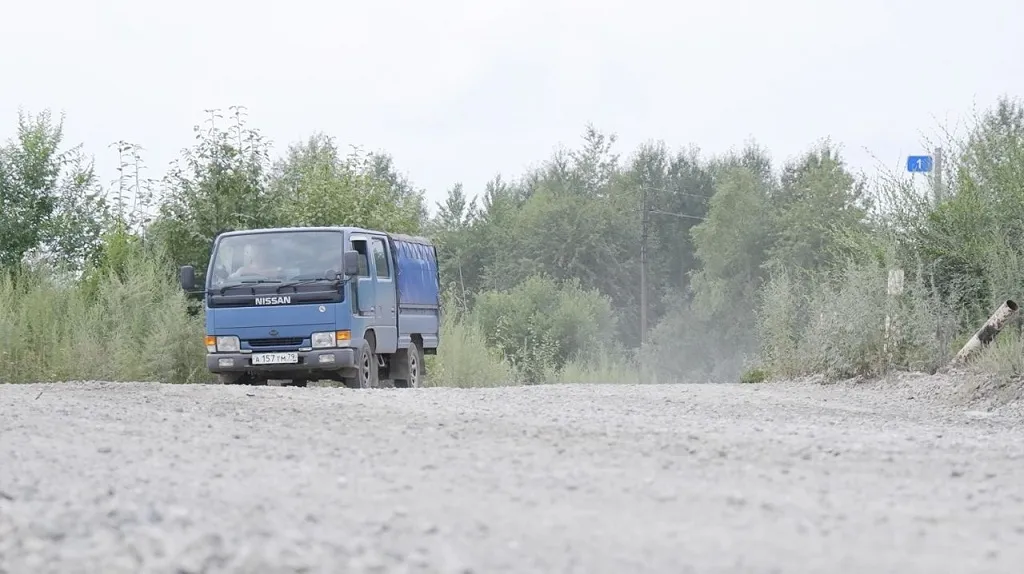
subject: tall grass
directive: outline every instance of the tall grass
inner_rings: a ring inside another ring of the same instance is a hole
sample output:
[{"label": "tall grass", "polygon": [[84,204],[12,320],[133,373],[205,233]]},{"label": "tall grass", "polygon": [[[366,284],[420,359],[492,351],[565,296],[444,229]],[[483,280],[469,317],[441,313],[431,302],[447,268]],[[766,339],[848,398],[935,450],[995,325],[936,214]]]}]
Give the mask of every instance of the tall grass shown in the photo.
[{"label": "tall grass", "polygon": [[188,316],[185,296],[169,276],[164,265],[155,257],[139,256],[131,261],[130,271],[122,277],[115,273],[101,274],[90,284],[65,284],[50,272],[34,270],[0,278],[0,381],[9,382],[79,380],[93,379],[114,381],[153,380],[175,383],[197,382],[205,377],[203,358],[203,327],[201,319]]},{"label": "tall grass", "polygon": [[640,382],[640,376],[639,363],[632,357],[621,357],[614,353],[601,353],[598,358],[589,360],[578,358],[570,361],[559,370],[550,373],[547,378],[550,382],[563,384],[576,383],[598,384],[619,383],[636,384]]},{"label": "tall grass", "polygon": [[597,358],[577,356],[560,367],[547,363],[528,369],[518,368],[500,349],[488,347],[482,329],[473,313],[462,313],[448,317],[442,324],[442,342],[437,355],[427,358],[428,386],[442,386],[466,388],[532,384],[601,383],[627,383],[638,382],[638,373],[633,361],[621,358],[618,353],[608,352],[598,353]]},{"label": "tall grass", "polygon": [[488,348],[477,326],[472,323],[451,319],[442,322],[441,341],[437,355],[426,357],[427,377],[426,386],[471,387],[490,387],[516,384],[516,379],[512,368],[499,352]]},{"label": "tall grass", "polygon": [[[162,258],[136,254],[119,272],[102,273],[82,282],[64,282],[50,272],[35,270],[0,277],[0,382],[91,380],[197,383],[211,380],[205,369],[202,315],[190,316],[186,299]],[[977,326],[978,315],[955,305],[956,293],[939,294],[921,273],[908,273],[904,296],[893,298],[887,294],[887,269],[876,264],[853,264],[827,278],[806,278],[783,272],[773,276],[762,290],[756,326],[761,344],[760,364],[776,379],[821,373],[830,378],[880,375],[892,369],[933,371],[947,361]],[[615,352],[601,352],[589,357],[577,356],[558,368],[544,364],[530,377],[497,349],[488,346],[482,328],[471,312],[448,317],[442,324],[442,343],[436,356],[427,356],[427,385],[466,388],[545,383],[637,383],[640,377],[636,361]],[[1005,378],[1024,377],[1019,328],[1004,331],[1000,341],[978,359],[975,369]],[[886,315],[892,320],[887,331]]]},{"label": "tall grass", "polygon": [[[117,272],[97,273],[81,281],[63,281],[58,275],[44,270],[28,270],[0,277],[0,382],[18,383],[25,382],[83,380],[129,381],[157,381],[171,383],[202,383],[212,379],[205,368],[203,315],[189,315],[187,300],[163,258],[142,252],[128,256]],[[490,348],[473,316],[455,317],[442,323],[442,343],[436,356],[427,356],[428,386],[485,387],[521,384],[523,379],[499,350]],[[601,362],[572,361],[559,371],[547,370],[544,382],[609,382],[629,380],[630,371],[607,357]]]},{"label": "tall grass", "polygon": [[[197,383],[211,380],[205,369],[202,315],[189,315],[187,301],[164,259],[143,253],[131,256],[118,271],[96,274],[81,282],[67,282],[44,270],[28,270],[0,277],[0,382],[62,381],[66,380],[157,381],[172,383]],[[756,326],[761,344],[760,363],[775,379],[821,373],[830,378],[880,375],[892,369],[933,371],[950,358],[977,326],[978,313],[953,304],[959,296],[955,290],[940,294],[920,272],[907,272],[904,295],[892,298],[887,292],[887,269],[875,263],[854,263],[829,276],[803,277],[784,271],[772,276],[761,292]],[[640,379],[637,361],[611,349],[573,357],[558,368],[549,363],[527,371],[519,368],[496,347],[489,347],[481,325],[472,312],[450,314],[442,324],[442,343],[436,356],[427,356],[427,385],[466,388],[545,383],[635,383]],[[975,368],[1007,379],[1024,376],[1019,328],[1004,333],[1000,342],[980,357]],[[659,382],[675,382],[671,376],[658,378]]]},{"label": "tall grass", "polygon": [[903,294],[889,295],[888,269],[875,263],[852,263],[829,278],[800,278],[785,272],[772,277],[763,290],[758,316],[758,326],[764,364],[774,377],[793,377],[811,374],[821,374],[831,379],[861,376],[877,376],[894,369],[933,372],[950,358],[967,322],[962,309],[953,303],[954,295],[943,296],[928,284],[923,273],[905,273]]}]

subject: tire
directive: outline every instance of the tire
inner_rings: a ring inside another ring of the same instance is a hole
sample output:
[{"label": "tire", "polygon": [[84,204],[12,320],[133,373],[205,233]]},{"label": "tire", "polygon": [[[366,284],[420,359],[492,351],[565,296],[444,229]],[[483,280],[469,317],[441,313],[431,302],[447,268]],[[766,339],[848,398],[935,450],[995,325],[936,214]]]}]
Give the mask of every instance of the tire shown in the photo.
[{"label": "tire", "polygon": [[231,385],[267,386],[267,381],[258,379],[252,375],[235,373],[218,373],[216,376],[216,384]]},{"label": "tire", "polygon": [[217,372],[217,385],[247,385],[251,387],[266,387],[266,379],[257,379],[253,374],[233,372]]},{"label": "tire", "polygon": [[238,374],[232,373],[216,373],[216,384],[223,385],[233,385],[241,383],[242,376]]},{"label": "tire", "polygon": [[308,387],[308,381],[304,379],[294,379],[289,381],[289,383],[285,386],[296,387]]},{"label": "tire", "polygon": [[346,386],[353,388],[363,389],[380,387],[379,376],[379,369],[376,355],[368,342],[364,339],[361,346],[356,364],[357,373],[355,379],[345,379]]},{"label": "tire", "polygon": [[400,358],[405,361],[401,368],[402,378],[395,378],[394,383],[396,388],[420,388],[423,384],[424,367],[423,356],[423,351],[417,343],[413,341],[404,353],[399,353]]}]

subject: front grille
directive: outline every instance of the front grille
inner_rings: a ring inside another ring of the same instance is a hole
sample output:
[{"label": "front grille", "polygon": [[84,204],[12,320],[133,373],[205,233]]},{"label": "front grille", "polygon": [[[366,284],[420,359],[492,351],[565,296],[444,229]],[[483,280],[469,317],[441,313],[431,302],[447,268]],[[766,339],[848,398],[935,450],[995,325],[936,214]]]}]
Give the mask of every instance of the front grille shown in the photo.
[{"label": "front grille", "polygon": [[301,345],[304,339],[301,337],[292,337],[290,338],[276,338],[254,339],[250,339],[247,341],[250,347],[279,347],[296,346]]}]

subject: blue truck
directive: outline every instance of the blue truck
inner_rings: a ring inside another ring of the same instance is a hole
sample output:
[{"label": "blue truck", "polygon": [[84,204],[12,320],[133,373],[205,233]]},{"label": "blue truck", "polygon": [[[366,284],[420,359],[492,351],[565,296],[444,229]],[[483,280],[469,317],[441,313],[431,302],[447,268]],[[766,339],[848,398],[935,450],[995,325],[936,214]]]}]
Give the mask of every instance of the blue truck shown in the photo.
[{"label": "blue truck", "polygon": [[179,280],[184,291],[202,296],[206,331],[206,366],[221,384],[265,385],[270,380],[281,380],[292,386],[306,386],[309,381],[336,380],[351,388],[376,388],[389,381],[396,387],[418,387],[424,383],[424,355],[435,355],[440,341],[440,297],[436,248],[428,239],[353,227],[288,227],[224,232],[215,238],[203,288],[197,288],[195,268],[182,265]]}]

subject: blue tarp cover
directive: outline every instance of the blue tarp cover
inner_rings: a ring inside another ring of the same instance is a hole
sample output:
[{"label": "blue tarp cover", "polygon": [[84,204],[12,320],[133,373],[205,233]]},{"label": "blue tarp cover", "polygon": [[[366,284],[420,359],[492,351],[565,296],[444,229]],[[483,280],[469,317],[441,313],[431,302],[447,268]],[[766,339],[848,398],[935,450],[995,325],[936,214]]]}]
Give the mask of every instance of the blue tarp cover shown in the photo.
[{"label": "blue tarp cover", "polygon": [[418,239],[407,239],[400,236],[392,236],[396,251],[395,255],[397,272],[397,286],[400,305],[428,305],[435,306],[439,305],[438,271],[435,247]]}]

